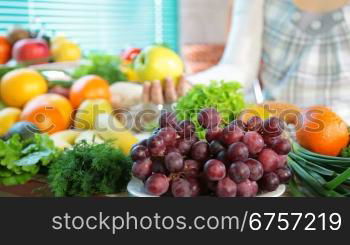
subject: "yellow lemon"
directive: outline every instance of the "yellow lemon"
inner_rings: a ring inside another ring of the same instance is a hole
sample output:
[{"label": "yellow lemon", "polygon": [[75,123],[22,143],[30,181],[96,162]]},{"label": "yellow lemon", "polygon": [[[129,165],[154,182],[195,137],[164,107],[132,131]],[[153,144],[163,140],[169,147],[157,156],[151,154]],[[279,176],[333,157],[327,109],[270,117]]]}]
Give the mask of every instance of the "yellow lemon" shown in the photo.
[{"label": "yellow lemon", "polygon": [[17,108],[8,107],[0,111],[0,136],[2,136],[6,134],[10,129],[19,119],[21,112],[21,110]]}]

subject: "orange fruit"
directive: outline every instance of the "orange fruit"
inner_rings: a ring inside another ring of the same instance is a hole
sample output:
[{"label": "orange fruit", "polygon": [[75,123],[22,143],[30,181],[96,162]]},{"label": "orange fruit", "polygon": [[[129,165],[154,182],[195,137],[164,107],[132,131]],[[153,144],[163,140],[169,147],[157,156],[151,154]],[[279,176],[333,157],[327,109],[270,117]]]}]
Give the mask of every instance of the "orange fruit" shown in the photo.
[{"label": "orange fruit", "polygon": [[21,69],[17,69],[9,72],[4,75],[1,81],[0,86],[0,91],[2,100],[9,106],[14,107],[23,107],[29,100],[47,92],[48,88],[47,82],[43,76],[38,72],[32,69],[25,68]]},{"label": "orange fruit", "polygon": [[4,37],[0,37],[0,64],[5,64],[10,60],[11,56],[11,45],[9,41]]},{"label": "orange fruit", "polygon": [[346,123],[341,119],[338,115],[328,108],[323,106],[314,106],[308,108],[302,112],[302,121],[299,123],[302,125],[296,125],[297,129],[296,134],[297,139],[300,145],[309,150],[313,152],[325,155],[334,156],[338,156],[342,149],[348,145],[349,139],[349,135]]},{"label": "orange fruit", "polygon": [[110,101],[111,95],[108,82],[100,77],[95,75],[89,75],[82,77],[75,82],[71,87],[69,96],[71,103],[74,108],[78,108],[79,106],[84,100],[89,99],[105,99],[109,101]]},{"label": "orange fruit", "polygon": [[266,119],[270,117],[277,117],[282,120],[286,122],[288,124],[297,124],[301,113],[301,109],[295,105],[288,103],[276,101],[267,101],[263,103],[251,106],[246,109],[242,112],[241,111],[240,118],[241,120],[246,123],[250,118],[254,116],[258,116],[262,118],[262,119]]},{"label": "orange fruit", "polygon": [[21,116],[21,120],[31,122],[39,128],[41,132],[49,133],[50,134],[67,129],[71,124],[72,115],[73,109],[69,101],[64,97],[60,95],[56,94],[45,94],[35,98],[27,103],[22,112]]}]

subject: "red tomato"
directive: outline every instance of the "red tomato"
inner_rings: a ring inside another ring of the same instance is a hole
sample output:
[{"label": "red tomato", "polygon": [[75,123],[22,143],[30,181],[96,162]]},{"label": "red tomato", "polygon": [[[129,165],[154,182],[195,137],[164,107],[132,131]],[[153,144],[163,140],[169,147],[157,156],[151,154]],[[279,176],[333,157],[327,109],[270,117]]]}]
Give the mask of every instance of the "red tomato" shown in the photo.
[{"label": "red tomato", "polygon": [[11,56],[11,45],[7,39],[5,38],[7,37],[0,36],[0,64],[5,64],[10,60]]},{"label": "red tomato", "polygon": [[125,50],[122,54],[122,58],[127,61],[131,62],[141,51],[141,49],[137,48],[129,48]]}]

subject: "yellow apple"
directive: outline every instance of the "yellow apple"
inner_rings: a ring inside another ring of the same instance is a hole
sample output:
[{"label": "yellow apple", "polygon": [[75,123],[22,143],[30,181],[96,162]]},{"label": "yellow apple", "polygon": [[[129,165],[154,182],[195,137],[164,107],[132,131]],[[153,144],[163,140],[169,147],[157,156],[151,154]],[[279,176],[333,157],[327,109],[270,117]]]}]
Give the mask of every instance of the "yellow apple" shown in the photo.
[{"label": "yellow apple", "polygon": [[85,100],[79,107],[76,113],[74,124],[75,128],[80,129],[93,129],[97,115],[106,113],[111,114],[113,110],[111,105],[107,100],[103,99],[95,99],[93,100]]},{"label": "yellow apple", "polygon": [[159,45],[152,45],[142,50],[140,54],[136,58],[134,62],[133,67],[139,80],[142,81],[151,81],[158,80],[162,81],[168,77],[173,79],[177,82],[179,78],[184,72],[184,66],[183,62],[179,56],[172,50],[163,46]]}]

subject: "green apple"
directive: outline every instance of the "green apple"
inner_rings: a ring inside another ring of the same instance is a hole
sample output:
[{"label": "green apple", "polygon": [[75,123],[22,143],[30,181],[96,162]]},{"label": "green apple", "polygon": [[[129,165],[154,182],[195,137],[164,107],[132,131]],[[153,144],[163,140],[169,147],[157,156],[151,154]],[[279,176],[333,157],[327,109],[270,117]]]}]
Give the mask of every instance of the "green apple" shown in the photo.
[{"label": "green apple", "polygon": [[94,99],[90,100],[85,100],[79,107],[76,113],[75,119],[74,121],[74,125],[76,129],[93,129],[97,115],[106,113],[111,114],[113,110],[111,105],[107,100],[103,99]]},{"label": "green apple", "polygon": [[172,50],[166,47],[159,45],[151,45],[141,51],[141,52],[136,58],[133,65],[135,71],[139,80],[142,81],[153,81],[158,80],[162,81],[166,78],[172,78],[176,83],[184,71],[184,66],[183,62],[179,56]]}]

